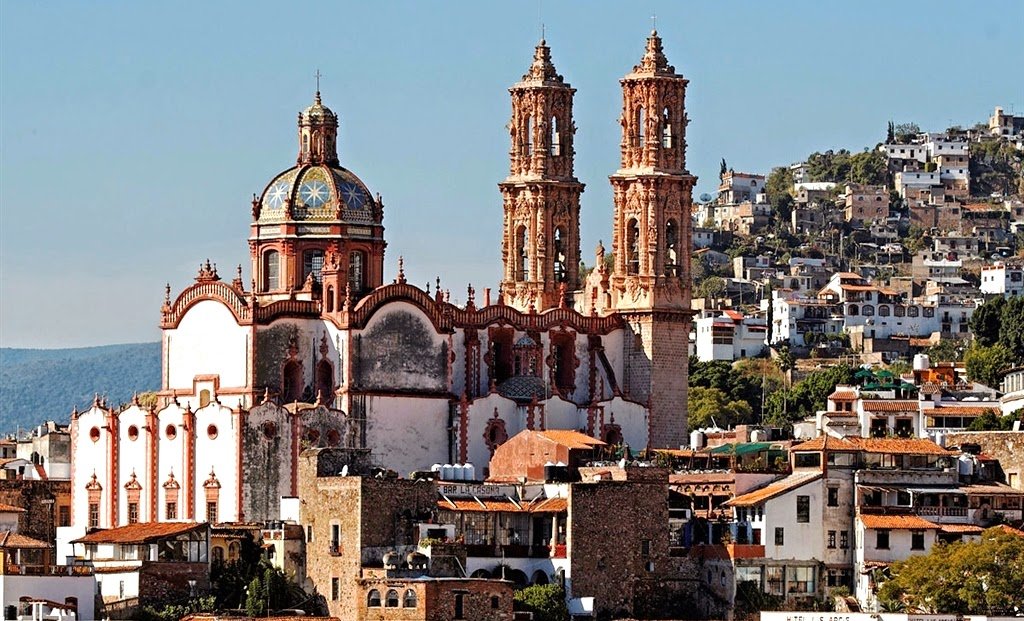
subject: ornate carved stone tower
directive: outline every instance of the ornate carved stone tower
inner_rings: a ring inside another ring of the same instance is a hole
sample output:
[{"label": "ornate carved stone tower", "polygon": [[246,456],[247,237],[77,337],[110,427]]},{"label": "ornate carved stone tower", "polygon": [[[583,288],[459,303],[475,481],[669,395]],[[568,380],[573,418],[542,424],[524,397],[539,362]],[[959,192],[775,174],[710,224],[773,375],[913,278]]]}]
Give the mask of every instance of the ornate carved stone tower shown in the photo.
[{"label": "ornate carved stone tower", "polygon": [[580,242],[579,237],[579,198],[585,186],[574,177],[573,139],[575,128],[572,116],[573,88],[555,71],[546,42],[542,39],[536,47],[533,62],[523,79],[511,88],[512,116],[509,126],[511,140],[509,177],[499,185],[503,196],[504,218],[502,253],[504,271],[502,287],[505,302],[521,310],[534,306],[538,312],[571,301],[571,292],[579,287]]},{"label": "ornate carved stone tower", "polygon": [[691,194],[696,178],[687,171],[685,160],[685,130],[688,123],[684,101],[687,79],[676,73],[662,52],[662,42],[656,31],[648,37],[645,54],[633,71],[621,80],[623,92],[621,167],[610,179],[614,194],[613,251],[615,259],[611,277],[612,307],[626,318],[634,334],[624,344],[626,360],[626,388],[632,398],[650,403],[650,447],[677,447],[687,441],[688,338],[690,321],[691,279],[690,269],[691,225]]},{"label": "ornate carved stone tower", "polygon": [[357,176],[339,164],[337,149],[338,116],[323,104],[318,91],[313,104],[300,113],[298,119],[299,148],[296,165],[274,177],[259,198],[253,199],[250,244],[254,290],[258,303],[265,304],[284,299],[321,299],[323,311],[330,313],[382,284],[384,250],[383,204],[378,195],[375,199]]}]

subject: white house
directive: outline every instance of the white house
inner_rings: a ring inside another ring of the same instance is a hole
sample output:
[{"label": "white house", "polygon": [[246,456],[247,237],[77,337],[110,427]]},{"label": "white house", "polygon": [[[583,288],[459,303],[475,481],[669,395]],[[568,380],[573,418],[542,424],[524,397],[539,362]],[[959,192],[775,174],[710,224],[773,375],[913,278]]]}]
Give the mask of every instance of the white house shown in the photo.
[{"label": "white house", "polygon": [[701,361],[722,360],[730,361],[759,355],[766,346],[767,326],[765,318],[746,316],[736,311],[727,310],[699,318],[695,321],[696,341],[696,354]]},{"label": "white house", "polygon": [[997,262],[992,265],[986,265],[981,268],[981,276],[980,291],[985,294],[1001,295],[1005,297],[1017,296],[1024,292],[1024,267],[1017,265],[1010,265],[1003,262]]}]

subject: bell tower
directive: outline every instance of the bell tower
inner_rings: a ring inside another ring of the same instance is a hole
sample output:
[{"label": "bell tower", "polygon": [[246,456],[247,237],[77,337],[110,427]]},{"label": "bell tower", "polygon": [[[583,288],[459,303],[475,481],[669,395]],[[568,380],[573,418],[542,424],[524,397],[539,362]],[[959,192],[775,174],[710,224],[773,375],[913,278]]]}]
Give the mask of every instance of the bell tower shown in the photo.
[{"label": "bell tower", "polygon": [[621,168],[609,177],[614,195],[613,247],[614,263],[610,280],[612,307],[625,318],[633,333],[624,343],[626,366],[625,386],[632,398],[650,403],[650,446],[678,448],[687,438],[688,345],[691,314],[691,194],[696,178],[687,171],[685,159],[685,132],[688,121],[685,111],[685,90],[688,80],[676,73],[663,54],[661,37],[654,30],[647,40],[645,54],[633,71],[620,80],[623,90]]},{"label": "bell tower", "polygon": [[533,306],[538,312],[570,303],[572,291],[579,287],[580,240],[579,235],[579,200],[585,186],[574,176],[573,138],[575,130],[572,114],[574,90],[556,71],[551,61],[550,50],[543,38],[536,47],[532,64],[522,80],[509,89],[512,102],[512,117],[508,127],[511,139],[509,176],[499,186],[503,198],[504,220],[502,246],[503,273],[502,288],[505,303],[524,311]]}]

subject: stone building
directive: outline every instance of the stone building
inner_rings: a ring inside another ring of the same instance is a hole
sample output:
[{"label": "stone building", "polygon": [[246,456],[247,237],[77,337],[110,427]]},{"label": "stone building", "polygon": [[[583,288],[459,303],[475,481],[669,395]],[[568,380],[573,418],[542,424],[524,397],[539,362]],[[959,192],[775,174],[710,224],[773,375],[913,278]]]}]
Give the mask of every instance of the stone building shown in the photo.
[{"label": "stone building", "polygon": [[80,538],[87,529],[156,521],[261,522],[280,518],[280,497],[297,495],[299,452],[308,447],[371,448],[378,464],[404,474],[439,464],[486,464],[499,444],[524,429],[576,430],[603,442],[666,448],[685,444],[690,306],[691,193],[695,180],[685,166],[685,79],[667,62],[658,33],[650,34],[641,62],[623,80],[621,167],[610,177],[614,192],[612,248],[617,260],[608,269],[601,258],[586,284],[579,279],[579,197],[584,188],[574,174],[573,90],[555,70],[547,43],[537,44],[529,71],[512,87],[510,174],[500,185],[504,208],[502,285],[496,296],[468,287],[465,306],[452,305],[438,278],[433,292],[407,283],[401,258],[393,282],[384,283],[384,205],[338,157],[338,116],[317,96],[298,118],[297,164],[274,176],[251,204],[248,283],[239,269],[229,282],[209,260],[201,265],[193,284],[173,298],[169,286],[161,312],[162,383],[157,406],[113,408],[98,399],[85,411],[72,413],[71,527],[62,540]]}]

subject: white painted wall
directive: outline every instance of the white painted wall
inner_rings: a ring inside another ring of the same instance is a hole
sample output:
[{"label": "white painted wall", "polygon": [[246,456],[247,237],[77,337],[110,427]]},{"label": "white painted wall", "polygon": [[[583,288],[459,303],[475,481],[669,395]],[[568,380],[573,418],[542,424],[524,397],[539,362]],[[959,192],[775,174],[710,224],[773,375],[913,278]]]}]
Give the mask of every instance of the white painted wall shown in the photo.
[{"label": "white painted wall", "polygon": [[[73,454],[74,474],[72,481],[72,524],[88,525],[88,494],[85,489],[94,473],[103,489],[103,498],[100,504],[100,526],[109,526],[110,518],[108,511],[110,493],[116,493],[115,483],[108,478],[108,452],[112,439],[110,431],[106,427],[106,411],[98,407],[93,407],[72,420],[72,426],[77,428],[77,443]],[[95,428],[98,433],[98,440],[93,441],[89,432]]]},{"label": "white painted wall", "polygon": [[78,601],[78,619],[87,620],[96,618],[93,598],[95,583],[93,576],[44,576],[0,575],[0,600],[4,609],[9,605],[19,606],[21,597],[44,599],[56,602],[64,602],[66,597],[76,597]]},{"label": "white painted wall", "polygon": [[243,387],[247,385],[247,362],[249,346],[249,328],[238,324],[229,309],[219,301],[204,300],[191,307],[182,318],[176,329],[166,330],[163,336],[164,355],[168,366],[167,385],[163,388],[184,389],[191,393],[194,378],[198,375],[219,375],[221,387]]},{"label": "white painted wall", "polygon": [[[195,414],[195,455],[196,471],[195,504],[198,521],[206,521],[206,493],[202,483],[214,472],[221,486],[218,499],[218,520],[222,522],[236,521],[238,517],[238,491],[239,487],[238,456],[241,450],[240,435],[231,409],[211,401],[207,407],[197,410]],[[215,438],[209,433],[215,429]]]},{"label": "white painted wall", "polygon": [[395,470],[403,477],[415,470],[428,470],[433,463],[445,463],[448,458],[448,426],[449,402],[447,398],[428,399],[424,398],[381,396],[367,396],[366,401],[367,417],[366,440],[377,458],[387,457],[387,466]]},{"label": "white painted wall", "polygon": [[[765,547],[765,557],[780,560],[811,560],[824,558],[824,546],[821,531],[823,521],[824,493],[822,480],[818,479],[765,502],[762,541]],[[810,515],[809,523],[797,523],[797,496],[809,496]],[[775,527],[784,527],[784,544],[780,546],[775,545]]]}]

